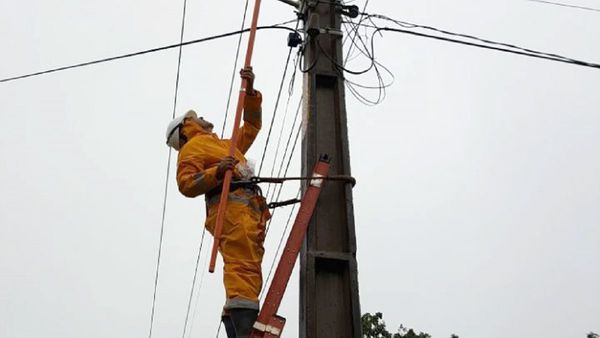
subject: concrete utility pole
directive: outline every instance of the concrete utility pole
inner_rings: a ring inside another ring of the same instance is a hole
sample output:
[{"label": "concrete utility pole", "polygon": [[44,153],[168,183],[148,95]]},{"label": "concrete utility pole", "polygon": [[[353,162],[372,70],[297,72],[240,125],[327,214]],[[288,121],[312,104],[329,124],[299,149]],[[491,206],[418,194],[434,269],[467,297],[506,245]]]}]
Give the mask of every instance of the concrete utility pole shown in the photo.
[{"label": "concrete utility pole", "polygon": [[[329,181],[322,193],[308,229],[301,256],[300,291],[300,337],[307,338],[328,337],[361,338],[360,305],[358,291],[355,226],[354,222],[352,184]],[[302,174],[307,177],[321,154],[328,154],[332,159],[329,175],[350,175],[350,166],[343,72],[335,66],[343,64],[341,22],[342,12],[349,16],[348,7],[335,0],[315,1],[305,0],[300,2],[300,8],[305,20],[305,58],[304,67],[309,70],[304,77],[303,125],[305,129],[302,145]]]}]

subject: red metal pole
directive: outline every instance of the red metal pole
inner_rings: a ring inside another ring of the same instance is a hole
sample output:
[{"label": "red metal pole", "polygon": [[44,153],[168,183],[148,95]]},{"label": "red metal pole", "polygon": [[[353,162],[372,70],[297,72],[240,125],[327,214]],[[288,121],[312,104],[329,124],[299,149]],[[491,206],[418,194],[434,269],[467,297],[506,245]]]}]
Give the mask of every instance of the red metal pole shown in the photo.
[{"label": "red metal pole", "polygon": [[[214,240],[211,254],[211,258],[209,268],[209,272],[213,273],[215,268],[217,251],[220,245],[220,241],[225,213],[232,176],[232,171],[228,170],[225,175],[218,209],[214,234]],[[231,140],[231,144],[228,155],[233,156],[237,146],[238,136],[238,132],[240,125],[245,96],[246,96],[247,81],[243,78],[240,90]],[[254,8],[245,61],[245,67],[251,66],[252,56],[253,52],[261,0],[256,0]]]}]

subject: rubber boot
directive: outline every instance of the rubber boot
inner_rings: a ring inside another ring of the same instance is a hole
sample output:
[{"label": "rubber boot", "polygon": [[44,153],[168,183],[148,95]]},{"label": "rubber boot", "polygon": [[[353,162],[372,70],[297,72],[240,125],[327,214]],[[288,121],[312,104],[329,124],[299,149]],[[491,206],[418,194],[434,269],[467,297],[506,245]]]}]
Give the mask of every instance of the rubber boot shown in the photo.
[{"label": "rubber boot", "polygon": [[237,338],[248,338],[252,331],[253,326],[257,318],[258,314],[258,310],[248,309],[231,309],[230,312],[231,319],[237,335]]},{"label": "rubber boot", "polygon": [[234,326],[231,318],[230,315],[223,315],[221,318],[226,330],[227,338],[236,338],[236,334]]}]

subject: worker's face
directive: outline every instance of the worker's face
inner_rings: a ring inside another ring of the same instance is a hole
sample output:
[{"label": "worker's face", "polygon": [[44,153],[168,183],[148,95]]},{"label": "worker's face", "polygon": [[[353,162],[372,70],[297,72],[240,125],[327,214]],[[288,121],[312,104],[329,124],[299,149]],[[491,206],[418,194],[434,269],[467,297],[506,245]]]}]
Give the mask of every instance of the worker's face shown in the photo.
[{"label": "worker's face", "polygon": [[214,127],[214,125],[210,122],[203,119],[203,117],[199,117],[195,118],[192,118],[194,122],[198,124],[201,128],[209,132],[212,132]]}]

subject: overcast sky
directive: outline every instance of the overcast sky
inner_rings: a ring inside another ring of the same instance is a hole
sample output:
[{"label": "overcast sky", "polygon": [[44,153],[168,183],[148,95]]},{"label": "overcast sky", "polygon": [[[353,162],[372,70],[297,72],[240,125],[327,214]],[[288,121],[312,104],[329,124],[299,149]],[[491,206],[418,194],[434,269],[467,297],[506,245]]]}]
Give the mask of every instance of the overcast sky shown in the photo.
[{"label": "overcast sky", "polygon": [[[505,54],[387,32],[375,41],[377,57],[396,77],[384,103],[370,108],[347,95],[352,168],[358,183],[354,191],[362,313],[382,311],[391,331],[401,324],[444,338],[455,332],[464,338],[577,338],[600,329],[600,70]],[[0,337],[144,337],[148,335],[167,156],[163,132],[171,118],[177,57],[176,49],[115,62],[0,84]],[[0,1],[0,40],[3,46],[0,78],[178,42],[182,3],[175,1]],[[525,1],[371,1],[366,11],[600,63],[600,13]],[[203,200],[181,197],[171,176],[153,337],[181,337],[205,211]],[[177,114],[193,108],[220,127],[222,123],[236,43],[235,37],[184,48]],[[287,51],[284,32],[262,31],[258,34],[254,62],[256,85],[264,93],[264,121],[270,121]],[[239,29],[243,1],[212,2],[189,0],[185,40]],[[208,236],[201,258],[201,288],[188,332],[191,337],[214,337],[224,296],[220,273],[202,273],[209,245]],[[289,319],[285,336],[297,336],[298,277],[294,275],[280,313]],[[264,0],[260,24],[271,24],[294,18],[291,8],[274,0]],[[290,210],[278,210],[266,243],[265,270],[269,267]],[[284,105],[277,114],[274,137],[288,134],[302,85],[298,81],[284,125]],[[259,160],[266,137],[265,129],[248,156]],[[596,0],[574,1],[569,4],[600,8]],[[292,198],[298,186],[288,184],[281,198]],[[371,74],[352,79],[367,84],[375,84]],[[270,170],[275,150],[272,142],[265,165]],[[289,175],[299,173],[298,150]]]}]

